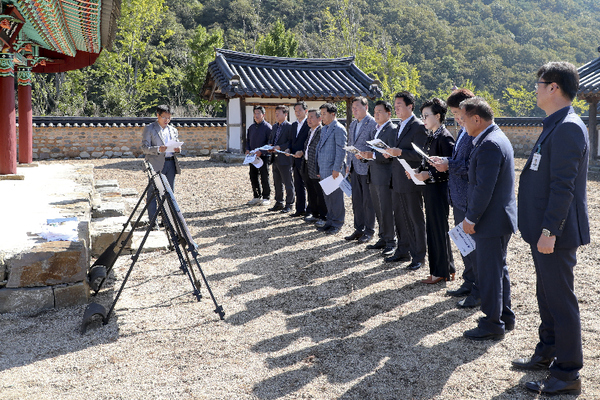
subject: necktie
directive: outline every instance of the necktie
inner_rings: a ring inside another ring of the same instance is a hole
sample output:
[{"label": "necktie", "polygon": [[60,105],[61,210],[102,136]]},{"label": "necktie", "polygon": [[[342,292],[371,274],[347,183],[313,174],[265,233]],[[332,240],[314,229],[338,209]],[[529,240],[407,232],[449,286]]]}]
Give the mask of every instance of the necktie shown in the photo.
[{"label": "necktie", "polygon": [[278,127],[273,144],[277,144],[277,142],[280,136],[281,130],[281,124],[279,124]]}]

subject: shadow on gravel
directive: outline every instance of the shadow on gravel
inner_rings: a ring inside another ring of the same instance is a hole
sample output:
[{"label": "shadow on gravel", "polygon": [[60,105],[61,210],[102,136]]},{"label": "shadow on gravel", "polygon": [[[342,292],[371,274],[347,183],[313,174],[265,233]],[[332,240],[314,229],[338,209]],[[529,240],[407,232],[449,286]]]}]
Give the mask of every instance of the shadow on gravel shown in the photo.
[{"label": "shadow on gravel", "polygon": [[474,343],[462,338],[457,338],[447,341],[437,341],[433,347],[421,342],[428,336],[436,334],[468,317],[474,311],[454,309],[455,299],[449,299],[426,308],[394,317],[391,321],[377,326],[363,334],[356,334],[365,328],[364,323],[376,315],[390,312],[397,307],[424,293],[423,285],[414,285],[375,293],[340,307],[321,309],[290,318],[288,322],[288,328],[296,331],[257,344],[254,350],[258,352],[274,352],[285,348],[289,344],[304,337],[320,343],[295,352],[267,359],[268,368],[294,368],[255,385],[253,393],[261,399],[275,399],[284,397],[299,390],[314,380],[325,376],[330,384],[359,381],[339,398],[344,399],[371,399],[375,398],[398,399],[426,399],[433,398],[440,393],[455,369],[482,356],[495,342],[484,342]]}]

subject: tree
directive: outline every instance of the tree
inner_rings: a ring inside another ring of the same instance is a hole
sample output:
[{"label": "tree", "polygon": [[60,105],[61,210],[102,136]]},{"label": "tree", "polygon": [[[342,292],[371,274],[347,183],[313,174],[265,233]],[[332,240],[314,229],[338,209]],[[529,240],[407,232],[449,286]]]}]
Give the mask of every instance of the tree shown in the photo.
[{"label": "tree", "polygon": [[286,30],[284,24],[278,19],[272,26],[268,34],[264,36],[260,34],[256,46],[256,50],[257,54],[281,57],[297,57],[298,43],[293,32]]},{"label": "tree", "polygon": [[223,48],[223,31],[220,29],[216,29],[209,33],[203,26],[199,25],[196,29],[193,37],[187,42],[190,49],[191,61],[186,68],[185,73],[186,78],[185,83],[186,89],[191,92],[196,103],[204,113],[218,112],[222,110],[223,102],[213,101],[210,102],[201,98],[201,90],[204,84],[209,63],[213,60],[215,55],[214,48]]},{"label": "tree", "polygon": [[536,105],[537,101],[535,92],[529,91],[521,85],[519,88],[508,88],[504,91],[503,98],[508,106],[515,116],[520,117],[525,117],[530,116]]}]

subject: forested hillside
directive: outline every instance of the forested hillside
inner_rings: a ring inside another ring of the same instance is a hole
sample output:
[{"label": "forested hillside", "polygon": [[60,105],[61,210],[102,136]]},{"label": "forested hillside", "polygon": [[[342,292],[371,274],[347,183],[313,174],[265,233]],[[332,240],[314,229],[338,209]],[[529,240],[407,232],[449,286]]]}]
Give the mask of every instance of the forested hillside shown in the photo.
[{"label": "forested hillside", "polygon": [[534,107],[533,85],[535,72],[540,65],[551,60],[567,60],[579,66],[597,57],[600,43],[600,2],[596,0],[424,0],[420,1],[388,0],[334,0],[327,2],[312,0],[170,0],[123,0],[123,8],[116,41],[111,52],[105,50],[96,64],[81,71],[36,77],[34,91],[36,114],[105,115],[148,115],[148,110],[158,102],[167,102],[176,106],[180,115],[218,114],[223,112],[221,104],[205,104],[195,96],[203,82],[207,64],[214,58],[213,47],[223,47],[240,51],[287,56],[336,57],[355,55],[358,66],[382,82],[386,95],[403,88],[416,91],[421,99],[448,93],[453,85],[471,87],[494,102],[501,115],[540,115],[540,110]]}]

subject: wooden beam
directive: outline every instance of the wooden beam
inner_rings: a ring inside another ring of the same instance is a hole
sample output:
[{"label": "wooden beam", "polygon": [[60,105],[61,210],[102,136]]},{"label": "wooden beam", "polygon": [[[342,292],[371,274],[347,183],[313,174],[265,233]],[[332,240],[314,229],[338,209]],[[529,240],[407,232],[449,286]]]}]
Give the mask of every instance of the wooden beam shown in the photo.
[{"label": "wooden beam", "polygon": [[349,135],[350,129],[349,131],[350,124],[352,120],[352,98],[346,100],[346,130]]},{"label": "wooden beam", "polygon": [[598,101],[599,100],[595,99],[590,102],[588,127],[589,137],[591,149],[589,156],[590,156],[590,161],[594,163],[598,156],[598,143],[597,116],[597,111]]},{"label": "wooden beam", "polygon": [[217,86],[217,83],[215,79],[213,82],[213,84],[211,90],[210,96],[209,97],[209,101],[212,101],[214,98],[214,94],[216,90]]}]

